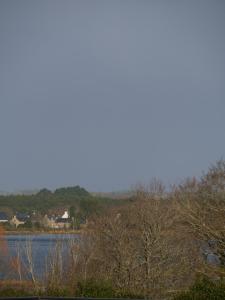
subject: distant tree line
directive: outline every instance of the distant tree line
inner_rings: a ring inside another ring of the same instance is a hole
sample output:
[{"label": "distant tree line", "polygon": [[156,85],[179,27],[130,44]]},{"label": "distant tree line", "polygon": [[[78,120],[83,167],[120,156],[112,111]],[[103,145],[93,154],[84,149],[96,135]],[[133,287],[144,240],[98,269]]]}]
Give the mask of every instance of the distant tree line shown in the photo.
[{"label": "distant tree line", "polygon": [[[79,186],[75,186],[73,187],[67,187],[59,188],[54,191],[53,192],[45,188],[40,190],[38,193],[30,195],[0,195],[0,210],[5,212],[11,216],[17,212],[27,213],[30,214],[34,213],[43,215],[48,213],[52,213],[55,209],[60,208],[69,209],[70,217],[75,219],[77,224],[78,223],[82,222],[92,215],[98,215],[107,207],[118,205],[124,202],[126,200],[114,200],[109,198],[97,196],[93,196],[87,191],[83,188]],[[31,227],[31,224],[28,222],[24,227]]]}]

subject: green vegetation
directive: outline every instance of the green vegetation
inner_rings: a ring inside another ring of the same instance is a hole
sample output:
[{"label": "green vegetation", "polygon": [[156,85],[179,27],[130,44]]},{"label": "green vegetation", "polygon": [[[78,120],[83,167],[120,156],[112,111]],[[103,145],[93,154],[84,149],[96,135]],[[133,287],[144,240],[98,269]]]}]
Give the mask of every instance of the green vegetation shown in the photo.
[{"label": "green vegetation", "polygon": [[58,189],[54,192],[48,191],[50,190],[44,189],[40,190],[37,194],[31,195],[16,195],[0,196],[0,207],[6,207],[10,208],[14,211],[19,211],[28,213],[34,210],[36,211],[45,212],[53,207],[67,206],[74,205],[79,205],[83,201],[93,203],[97,203],[99,199],[96,199],[90,195],[87,191],[82,188],[77,186],[73,187]]},{"label": "green vegetation", "polygon": [[225,298],[225,283],[222,281],[211,281],[206,278],[202,278],[204,279],[198,279],[195,284],[191,287],[189,291],[180,293],[176,296],[175,296],[173,300],[224,300]]},{"label": "green vegetation", "polygon": [[96,280],[90,279],[86,281],[79,281],[77,284],[75,294],[76,297],[84,297],[105,298],[133,298],[140,299],[144,298],[143,295],[138,295],[134,294],[124,291],[125,290],[121,291],[115,289],[110,281],[102,280]]},{"label": "green vegetation", "polygon": [[115,291],[114,291],[111,283],[106,281],[101,281],[88,280],[87,282],[83,281],[78,282],[77,287],[77,295],[82,297],[86,297],[105,298],[111,298],[116,297],[116,295]]},{"label": "green vegetation", "polygon": [[[97,196],[93,196],[83,188],[79,186],[72,187],[67,187],[57,189],[53,192],[47,189],[41,189],[38,193],[31,195],[14,195],[0,196],[0,211],[4,211],[11,215],[11,216],[17,212],[32,214],[33,212],[42,214],[51,213],[58,208],[69,209],[70,217],[73,218],[73,228],[77,228],[81,223],[85,222],[86,218],[93,214],[97,215],[103,212],[105,208],[123,203],[123,202],[127,200],[114,200],[109,198]],[[32,225],[30,221],[30,223],[19,227],[28,229],[34,226],[34,222]],[[37,220],[37,226],[34,227],[40,228],[40,226]]]},{"label": "green vegetation", "polygon": [[30,293],[29,290],[26,288],[15,288],[17,289],[10,287],[5,287],[1,289],[0,290],[0,297],[26,297],[33,296],[32,291]]},{"label": "green vegetation", "polygon": [[29,283],[23,283],[18,286],[18,284],[13,287],[9,283],[5,286],[0,289],[0,297],[27,297],[36,296],[45,297],[45,296],[52,297],[75,297],[98,298],[130,298],[143,299],[143,296],[123,292],[119,292],[115,290],[110,282],[102,280],[101,281],[93,280],[86,281],[78,281],[77,284],[71,287],[65,286],[64,287],[60,286],[48,287],[43,290],[38,290],[33,287],[31,287]]}]

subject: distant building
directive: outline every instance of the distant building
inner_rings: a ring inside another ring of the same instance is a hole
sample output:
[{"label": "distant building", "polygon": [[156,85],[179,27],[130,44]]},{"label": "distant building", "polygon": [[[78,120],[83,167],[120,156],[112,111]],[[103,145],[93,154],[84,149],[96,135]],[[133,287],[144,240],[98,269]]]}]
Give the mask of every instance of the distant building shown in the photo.
[{"label": "distant building", "polygon": [[69,219],[69,214],[67,210],[66,210],[62,216],[61,218],[64,219]]},{"label": "distant building", "polygon": [[16,213],[18,214],[14,215],[10,221],[10,224],[16,227],[16,229],[19,225],[23,225],[24,224],[29,220],[30,216],[26,214],[22,213]]},{"label": "distant building", "polygon": [[57,218],[56,221],[56,228],[63,229],[69,229],[71,227],[71,223],[69,219],[67,218]]},{"label": "distant building", "polygon": [[69,217],[69,214],[67,210],[65,210],[63,214],[57,216],[53,215],[49,216],[47,214],[43,217],[42,221],[42,225],[46,228],[59,229],[67,229],[71,227],[71,221]]},{"label": "distant building", "polygon": [[43,227],[48,228],[54,228],[55,224],[55,219],[52,217],[50,217],[46,214],[43,218],[41,223]]},{"label": "distant building", "polygon": [[4,223],[9,222],[9,218],[6,213],[2,212],[0,212],[0,223]]}]

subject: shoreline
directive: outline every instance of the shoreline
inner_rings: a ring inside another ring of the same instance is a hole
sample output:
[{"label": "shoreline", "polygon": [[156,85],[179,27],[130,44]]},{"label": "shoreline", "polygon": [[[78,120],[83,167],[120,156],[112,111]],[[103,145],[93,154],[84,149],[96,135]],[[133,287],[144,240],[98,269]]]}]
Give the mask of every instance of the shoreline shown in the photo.
[{"label": "shoreline", "polygon": [[82,232],[82,230],[78,230],[62,231],[55,231],[51,230],[53,231],[6,231],[5,230],[4,235],[39,235],[56,234],[54,235],[63,234],[81,234]]}]

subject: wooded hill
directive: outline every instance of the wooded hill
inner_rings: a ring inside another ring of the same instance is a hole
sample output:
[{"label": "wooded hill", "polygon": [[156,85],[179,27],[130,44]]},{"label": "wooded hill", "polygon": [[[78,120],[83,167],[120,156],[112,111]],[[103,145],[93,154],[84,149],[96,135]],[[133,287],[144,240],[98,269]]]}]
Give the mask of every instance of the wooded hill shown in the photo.
[{"label": "wooded hill", "polygon": [[90,214],[99,213],[106,207],[111,206],[118,205],[122,203],[127,200],[113,199],[105,197],[95,196],[91,195],[88,191],[78,185],[73,187],[67,187],[59,188],[54,191],[51,191],[45,188],[40,190],[38,193],[31,195],[0,195],[0,211],[8,211],[13,213],[18,212],[30,213],[34,212],[38,212],[42,214],[47,213],[54,208],[65,208],[69,209],[72,214],[78,214],[84,218],[88,217]]}]

